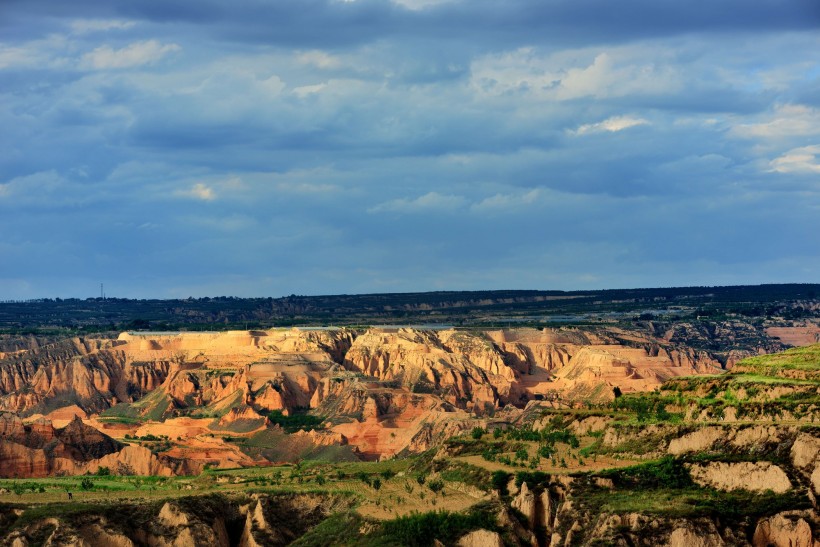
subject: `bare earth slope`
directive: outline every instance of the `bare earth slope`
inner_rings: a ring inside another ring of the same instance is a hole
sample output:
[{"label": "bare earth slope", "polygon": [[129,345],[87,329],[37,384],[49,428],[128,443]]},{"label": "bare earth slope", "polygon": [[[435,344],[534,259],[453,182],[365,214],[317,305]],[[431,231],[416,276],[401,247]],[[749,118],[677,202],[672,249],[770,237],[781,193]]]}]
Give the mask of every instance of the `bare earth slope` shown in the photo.
[{"label": "bare earth slope", "polygon": [[[72,338],[31,343],[0,358],[0,408],[33,422],[63,426],[76,417],[116,438],[134,445],[127,455],[132,461],[114,469],[158,469],[157,458],[165,458],[165,467],[180,472],[196,472],[206,465],[226,467],[268,465],[265,455],[283,454],[265,445],[265,430],[278,426],[267,418],[272,411],[285,416],[309,413],[325,424],[301,443],[303,455],[330,446],[347,447],[360,458],[375,459],[424,450],[506,407],[523,407],[533,400],[549,400],[559,405],[612,400],[616,393],[650,391],[669,379],[684,375],[722,372],[721,363],[712,353],[681,344],[677,331],[654,336],[641,331],[597,327],[588,329],[424,330],[410,328],[332,329],[286,329],[190,333],[125,332],[113,339]],[[82,473],[89,469],[82,458],[67,458],[75,464],[56,464],[27,447],[20,458],[31,463],[17,465],[17,474]],[[0,444],[14,443],[13,439],[0,436]]]},{"label": "bare earth slope", "polygon": [[[530,400],[522,408],[509,404],[490,413],[469,411],[444,400],[440,394],[404,392],[399,374],[382,380],[339,367],[322,378],[330,384],[315,410],[336,411],[331,430],[285,433],[307,415],[294,408],[289,421],[274,412],[262,430],[250,429],[246,443],[259,445],[261,431],[276,444],[294,447],[302,441],[342,443],[335,428],[348,427],[351,440],[392,454],[405,430],[427,431],[410,442],[428,441],[418,455],[407,450],[378,462],[318,460],[251,468],[205,470],[197,476],[136,477],[100,475],[82,478],[94,484],[74,494],[79,503],[65,503],[64,488],[77,488],[80,478],[64,477],[0,481],[0,542],[9,545],[55,544],[347,545],[667,545],[818,546],[820,522],[816,499],[820,492],[820,344],[743,360],[725,374],[674,376],[652,390],[625,393],[613,400],[570,405],[560,400]],[[128,449],[75,420],[59,431],[40,418],[28,424],[9,414],[0,422],[0,431],[7,440],[38,449],[58,439],[78,462],[110,462]],[[371,334],[390,338],[391,354],[433,355],[433,364],[485,368],[462,358],[467,353],[485,355],[487,348],[472,339],[460,340],[460,352],[448,333],[397,332]],[[181,417],[158,421],[100,423],[131,428],[143,443],[166,443],[147,439],[149,430],[174,435],[189,426],[198,437],[214,427],[254,426],[254,407],[241,403],[219,419]],[[630,352],[608,351],[605,357],[595,343],[581,348],[559,371],[570,381],[600,368],[601,378],[610,373],[607,367],[651,370],[629,360]],[[347,391],[359,391],[365,408],[357,418],[349,413]],[[427,370],[427,358],[418,356],[398,361]]]}]

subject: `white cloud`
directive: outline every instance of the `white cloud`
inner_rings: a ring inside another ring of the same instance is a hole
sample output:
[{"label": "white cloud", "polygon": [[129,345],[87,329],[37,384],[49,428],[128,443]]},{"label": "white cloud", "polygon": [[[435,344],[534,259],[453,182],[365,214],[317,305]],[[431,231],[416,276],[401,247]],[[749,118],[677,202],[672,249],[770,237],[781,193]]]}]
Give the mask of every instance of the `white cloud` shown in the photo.
[{"label": "white cloud", "polygon": [[0,49],[0,69],[16,66],[22,66],[35,61],[37,57],[36,53],[25,47],[5,47]]},{"label": "white cloud", "polygon": [[341,67],[341,60],[337,57],[320,50],[311,50],[300,53],[296,56],[297,61],[302,64],[309,65],[322,69],[331,69]]},{"label": "white cloud", "polygon": [[625,46],[606,50],[592,49],[565,50],[557,53],[545,54],[529,47],[503,53],[487,55],[474,60],[471,66],[471,86],[481,95],[497,96],[523,93],[540,99],[564,101],[586,97],[605,98],[676,93],[684,89],[685,79],[682,75],[680,67],[674,64],[674,52],[661,48],[647,52],[648,48]]},{"label": "white cloud", "polygon": [[486,212],[516,208],[519,208],[534,203],[540,195],[540,190],[536,188],[525,193],[517,194],[497,194],[472,205],[471,210],[475,212]]},{"label": "white cloud", "polygon": [[312,183],[304,182],[278,182],[275,187],[278,191],[286,193],[299,194],[316,194],[334,192],[340,189],[336,186],[331,184]]},{"label": "white cloud", "polygon": [[255,219],[249,216],[237,214],[226,216],[204,216],[203,215],[182,217],[182,221],[187,224],[204,228],[210,230],[215,230],[223,232],[241,232],[253,228],[257,223]]},{"label": "white cloud", "polygon": [[461,207],[465,204],[466,200],[463,196],[453,195],[445,195],[434,192],[430,192],[415,199],[403,198],[396,199],[385,202],[368,209],[369,213],[391,212],[414,213],[428,211],[442,211],[453,210]]},{"label": "white cloud", "polygon": [[820,173],[820,145],[809,146],[793,149],[773,160],[769,164],[771,171],[782,173]]},{"label": "white cloud", "polygon": [[154,63],[169,54],[181,50],[180,46],[176,44],[162,44],[154,39],[149,41],[136,42],[120,49],[114,49],[107,45],[101,46],[83,56],[82,61],[84,65],[97,69],[126,68]]},{"label": "white cloud", "polygon": [[41,40],[32,41],[16,46],[4,46],[0,42],[0,69],[11,67],[17,67],[30,68],[34,67],[55,69],[70,66],[74,61],[64,56],[70,53],[73,45],[66,37],[56,34],[52,34]]},{"label": "white cloud", "polygon": [[49,170],[18,177],[12,179],[5,183],[0,183],[0,198],[12,198],[16,200],[36,201],[41,198],[45,199],[47,195],[52,194],[65,184],[65,180],[54,170]]},{"label": "white cloud", "polygon": [[447,3],[454,0],[393,0],[394,3],[402,6],[408,9],[415,11],[422,10],[428,7]]},{"label": "white cloud", "polygon": [[612,132],[618,132],[633,127],[643,125],[648,125],[650,122],[642,118],[638,118],[629,116],[614,116],[600,122],[591,124],[584,124],[579,126],[577,130],[570,132],[577,135],[581,135],[589,133]]},{"label": "white cloud", "polygon": [[216,194],[212,188],[203,183],[197,183],[187,190],[179,190],[174,193],[178,196],[207,201],[212,201],[216,198]]},{"label": "white cloud", "polygon": [[78,19],[71,22],[70,26],[73,32],[77,34],[84,34],[92,32],[103,32],[111,30],[124,30],[133,27],[136,23],[133,21],[104,19]]},{"label": "white cloud", "polygon": [[799,104],[782,104],[777,106],[767,120],[756,123],[736,125],[732,130],[734,136],[773,139],[820,135],[820,110]]},{"label": "white cloud", "polygon": [[321,83],[319,84],[302,86],[294,88],[291,92],[294,94],[301,98],[302,98],[308,95],[317,93],[321,91],[327,87],[327,83]]}]

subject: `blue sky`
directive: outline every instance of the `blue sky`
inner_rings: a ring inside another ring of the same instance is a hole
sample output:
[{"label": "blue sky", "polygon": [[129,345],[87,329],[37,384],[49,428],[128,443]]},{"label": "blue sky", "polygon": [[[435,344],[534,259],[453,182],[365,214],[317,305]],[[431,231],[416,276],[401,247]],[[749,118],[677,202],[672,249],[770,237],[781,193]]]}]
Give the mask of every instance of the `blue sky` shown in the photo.
[{"label": "blue sky", "polygon": [[94,296],[103,281],[109,295],[127,297],[248,296],[474,289],[573,289],[820,281],[820,5],[814,0],[506,0],[204,1],[4,0],[0,10],[0,298]]}]

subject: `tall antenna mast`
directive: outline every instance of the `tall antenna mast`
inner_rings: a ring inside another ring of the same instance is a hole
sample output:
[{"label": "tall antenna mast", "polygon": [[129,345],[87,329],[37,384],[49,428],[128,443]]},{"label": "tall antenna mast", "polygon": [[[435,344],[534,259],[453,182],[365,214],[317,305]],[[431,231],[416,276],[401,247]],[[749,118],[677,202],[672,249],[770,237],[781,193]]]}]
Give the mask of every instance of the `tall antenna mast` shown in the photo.
[{"label": "tall antenna mast", "polygon": [[103,283],[100,283],[100,297],[103,298],[104,298],[103,287]]}]

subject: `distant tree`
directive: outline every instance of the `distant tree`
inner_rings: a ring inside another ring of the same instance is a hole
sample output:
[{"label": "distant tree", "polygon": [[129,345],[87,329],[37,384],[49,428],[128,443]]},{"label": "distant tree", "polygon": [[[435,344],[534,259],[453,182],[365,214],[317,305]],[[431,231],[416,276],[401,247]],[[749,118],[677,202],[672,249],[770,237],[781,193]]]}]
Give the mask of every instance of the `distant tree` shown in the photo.
[{"label": "distant tree", "polygon": [[483,428],[479,427],[474,427],[471,432],[471,437],[476,440],[480,440],[486,431]]},{"label": "distant tree", "polygon": [[663,403],[658,403],[656,410],[656,417],[658,421],[666,421],[670,419],[671,415],[666,409],[666,405]]},{"label": "distant tree", "polygon": [[491,482],[494,489],[498,491],[502,496],[507,495],[508,491],[507,489],[510,478],[510,474],[507,472],[502,470],[498,470],[492,473]]},{"label": "distant tree", "polygon": [[434,492],[435,493],[437,493],[441,491],[444,487],[444,483],[440,480],[433,480],[428,482],[428,488]]},{"label": "distant tree", "polygon": [[372,483],[368,474],[362,471],[361,471],[357,473],[357,478],[366,484],[369,485]]}]

